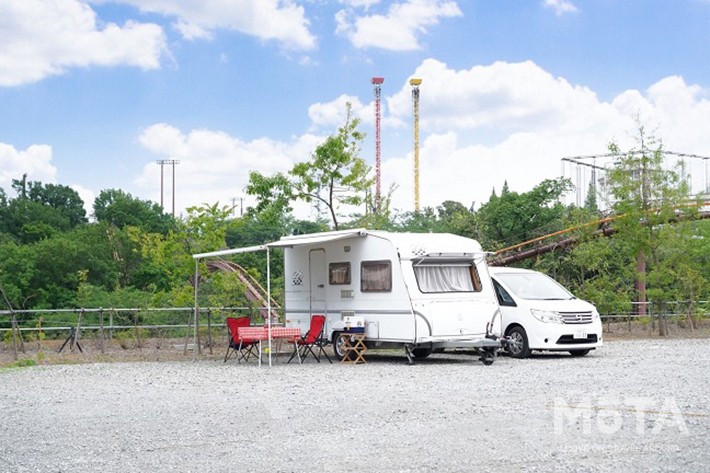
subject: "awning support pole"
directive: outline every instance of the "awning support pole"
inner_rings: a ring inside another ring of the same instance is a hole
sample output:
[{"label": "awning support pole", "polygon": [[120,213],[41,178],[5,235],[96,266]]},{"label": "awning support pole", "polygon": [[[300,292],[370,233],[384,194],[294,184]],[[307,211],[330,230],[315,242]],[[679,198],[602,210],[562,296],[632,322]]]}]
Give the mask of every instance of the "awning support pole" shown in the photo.
[{"label": "awning support pole", "polygon": [[194,313],[194,320],[193,343],[193,361],[197,360],[198,352],[197,354],[198,340],[197,336],[198,334],[198,316],[199,312],[198,301],[198,292],[199,270],[199,259],[196,259],[195,271],[194,282],[194,298],[195,302]]},{"label": "awning support pole", "polygon": [[272,317],[271,298],[271,290],[270,263],[270,251],[268,246],[266,247],[267,265],[267,302],[268,338],[269,360],[269,367],[273,366],[272,365],[272,332],[271,321]]}]

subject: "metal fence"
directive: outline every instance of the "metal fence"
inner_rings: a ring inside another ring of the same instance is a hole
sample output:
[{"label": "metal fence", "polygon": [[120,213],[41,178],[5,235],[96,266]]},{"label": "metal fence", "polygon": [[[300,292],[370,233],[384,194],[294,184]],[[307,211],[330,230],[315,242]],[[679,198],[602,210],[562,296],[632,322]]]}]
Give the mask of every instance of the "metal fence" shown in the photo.
[{"label": "metal fence", "polygon": [[[200,352],[203,344],[212,354],[213,338],[226,336],[225,325],[225,318],[229,316],[250,316],[255,324],[263,323],[261,307],[206,307],[197,309],[198,320],[195,321],[195,307],[174,307],[170,308],[90,308],[0,311],[0,342],[11,347],[16,358],[18,351],[24,351],[24,342],[38,342],[39,346],[60,343],[59,352],[65,349],[83,351],[81,344],[82,337],[93,340],[102,354],[112,341],[117,340],[124,349],[129,343],[133,346],[141,348],[147,338],[172,339],[184,339],[184,352],[190,347]],[[191,344],[197,334],[197,346]]]},{"label": "metal fence", "polygon": [[624,313],[604,314],[599,314],[607,328],[613,323],[623,323],[627,325],[629,331],[636,325],[641,324],[654,331],[660,319],[677,329],[687,328],[692,330],[700,323],[710,319],[710,301],[704,301],[674,301],[658,302],[652,301],[643,303],[635,302],[630,304],[630,310]]},{"label": "metal fence", "polygon": [[[139,349],[147,338],[183,339],[184,351],[189,347],[200,353],[203,345],[212,353],[215,338],[226,337],[225,320],[227,316],[250,316],[255,324],[263,323],[262,315],[267,309],[263,307],[206,307],[197,309],[198,320],[194,319],[195,307],[149,308],[89,308],[0,311],[0,343],[11,347],[16,358],[18,351],[24,351],[24,342],[37,341],[41,348],[43,342],[54,340],[55,345],[64,340],[59,349],[80,350],[82,337],[94,340],[102,354],[111,341],[118,340],[121,345],[130,343]],[[640,326],[653,331],[661,320],[670,327],[693,330],[700,323],[710,318],[710,301],[673,301],[661,303],[656,302],[632,303],[628,313],[600,314],[606,330],[610,331],[612,326],[626,326],[630,332]]]}]

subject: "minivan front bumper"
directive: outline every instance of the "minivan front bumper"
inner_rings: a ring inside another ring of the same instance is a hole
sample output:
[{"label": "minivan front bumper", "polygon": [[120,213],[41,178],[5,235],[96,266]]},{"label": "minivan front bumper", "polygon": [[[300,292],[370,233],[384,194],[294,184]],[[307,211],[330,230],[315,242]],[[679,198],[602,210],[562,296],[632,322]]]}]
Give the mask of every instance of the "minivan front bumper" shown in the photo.
[{"label": "minivan front bumper", "polygon": [[532,350],[549,350],[562,351],[592,349],[603,346],[603,339],[601,323],[596,322],[588,324],[547,324],[544,335],[535,336],[534,333],[528,332],[528,341],[529,345]]}]

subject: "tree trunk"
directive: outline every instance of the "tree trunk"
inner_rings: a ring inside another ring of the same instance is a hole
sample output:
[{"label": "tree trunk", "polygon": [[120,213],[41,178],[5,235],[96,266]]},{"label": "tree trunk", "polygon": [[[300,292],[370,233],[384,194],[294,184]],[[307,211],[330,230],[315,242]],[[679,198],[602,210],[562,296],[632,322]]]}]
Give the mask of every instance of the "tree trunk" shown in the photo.
[{"label": "tree trunk", "polygon": [[639,317],[643,317],[647,315],[646,298],[646,260],[643,251],[640,251],[637,256],[637,278],[636,282],[637,298],[637,314]]},{"label": "tree trunk", "polygon": [[665,303],[660,301],[659,308],[658,321],[659,331],[659,335],[664,337],[668,335],[668,333]]}]

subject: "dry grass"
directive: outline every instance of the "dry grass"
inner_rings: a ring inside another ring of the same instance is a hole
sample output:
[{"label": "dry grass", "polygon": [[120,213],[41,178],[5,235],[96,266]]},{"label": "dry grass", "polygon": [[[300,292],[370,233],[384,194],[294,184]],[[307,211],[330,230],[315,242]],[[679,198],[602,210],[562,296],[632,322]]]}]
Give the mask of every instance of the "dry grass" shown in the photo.
[{"label": "dry grass", "polygon": [[[15,365],[50,364],[103,363],[107,362],[176,361],[192,361],[195,357],[192,340],[188,341],[186,346],[185,339],[147,339],[141,340],[140,344],[133,340],[128,343],[124,340],[104,341],[103,346],[97,339],[84,339],[79,342],[81,350],[68,344],[59,352],[64,340],[43,341],[24,342],[24,350],[18,350],[17,360],[12,345],[7,343],[0,345],[0,368]],[[209,347],[203,345],[199,355],[200,359],[218,359],[223,358],[226,350],[226,340],[219,339],[214,341],[211,353]]]},{"label": "dry grass", "polygon": [[[60,354],[59,349],[65,340],[53,340],[40,342],[34,341],[24,341],[24,350],[19,350],[16,357],[11,342],[0,343],[0,367],[59,364],[131,362],[192,361],[196,357],[192,340],[179,339],[157,338],[121,340],[106,340],[102,345],[98,339],[86,338],[79,341],[83,351],[79,351],[76,346],[71,349],[68,343]],[[607,341],[630,339],[667,339],[690,338],[710,338],[710,320],[701,320],[692,330],[685,321],[672,321],[668,323],[669,333],[666,337],[659,336],[657,325],[653,331],[648,321],[641,321],[604,323],[604,336]],[[224,356],[227,342],[225,337],[218,337],[213,340],[212,349],[203,342],[201,352],[197,356],[201,359],[221,360]]]}]

